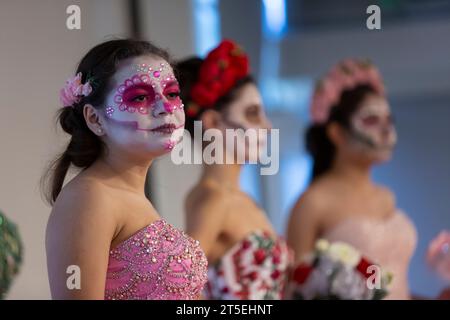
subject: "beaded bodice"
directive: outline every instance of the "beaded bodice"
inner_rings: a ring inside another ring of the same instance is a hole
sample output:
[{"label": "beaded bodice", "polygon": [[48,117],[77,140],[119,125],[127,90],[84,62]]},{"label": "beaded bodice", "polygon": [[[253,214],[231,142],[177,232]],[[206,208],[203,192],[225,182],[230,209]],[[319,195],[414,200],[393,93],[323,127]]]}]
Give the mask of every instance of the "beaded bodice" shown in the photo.
[{"label": "beaded bodice", "polygon": [[105,299],[120,299],[191,300],[199,298],[207,279],[207,260],[198,242],[189,237],[182,231],[175,228],[163,220],[158,220],[139,231],[129,238],[121,243],[110,251],[105,290]]}]

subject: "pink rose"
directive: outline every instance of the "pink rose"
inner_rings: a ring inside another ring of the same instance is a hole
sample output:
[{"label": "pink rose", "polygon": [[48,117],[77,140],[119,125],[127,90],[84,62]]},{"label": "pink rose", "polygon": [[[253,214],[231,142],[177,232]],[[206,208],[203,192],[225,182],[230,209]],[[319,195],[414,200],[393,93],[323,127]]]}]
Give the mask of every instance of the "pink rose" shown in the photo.
[{"label": "pink rose", "polygon": [[64,107],[68,106],[72,106],[80,101],[82,96],[88,96],[92,92],[92,88],[88,81],[82,85],[81,80],[82,75],[80,71],[75,77],[67,79],[65,86],[61,89],[60,94],[60,101]]}]

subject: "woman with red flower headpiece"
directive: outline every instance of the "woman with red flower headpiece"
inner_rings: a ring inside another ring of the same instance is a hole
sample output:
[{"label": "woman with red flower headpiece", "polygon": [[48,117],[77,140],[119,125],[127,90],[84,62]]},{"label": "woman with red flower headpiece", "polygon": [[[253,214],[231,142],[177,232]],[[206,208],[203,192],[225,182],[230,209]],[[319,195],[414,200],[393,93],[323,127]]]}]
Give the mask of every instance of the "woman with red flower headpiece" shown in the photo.
[{"label": "woman with red flower headpiece", "polygon": [[[187,232],[200,241],[209,261],[208,284],[205,293],[207,299],[281,299],[288,278],[287,274],[292,255],[284,240],[277,236],[262,209],[245,193],[239,189],[239,180],[242,164],[235,160],[230,165],[227,160],[227,164],[213,163],[204,165],[201,178],[190,192],[185,203],[187,218]],[[213,129],[222,133],[225,141],[226,130],[270,129],[271,125],[264,112],[260,94],[256,85],[249,72],[249,64],[247,56],[234,42],[226,40],[209,53],[205,59],[193,58],[180,62],[176,67],[181,87],[181,95],[186,111],[186,127],[193,135],[195,123],[201,123],[203,130]],[[227,148],[225,142],[220,151],[233,157],[239,147]],[[246,163],[252,158],[250,142],[244,140]],[[257,155],[266,141],[259,136],[253,155]]]}]

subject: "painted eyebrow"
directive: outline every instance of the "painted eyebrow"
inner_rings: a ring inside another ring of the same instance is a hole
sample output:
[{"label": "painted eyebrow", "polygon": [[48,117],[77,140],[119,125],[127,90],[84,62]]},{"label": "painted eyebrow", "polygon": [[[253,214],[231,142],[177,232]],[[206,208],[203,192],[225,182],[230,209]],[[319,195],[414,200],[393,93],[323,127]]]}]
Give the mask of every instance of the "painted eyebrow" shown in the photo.
[{"label": "painted eyebrow", "polygon": [[174,80],[170,80],[172,81],[167,82],[165,88],[163,89],[166,89],[173,86],[179,86],[179,85],[178,81]]},{"label": "painted eyebrow", "polygon": [[[145,91],[152,95],[155,95],[156,93],[153,87],[149,84],[145,83],[140,83],[142,84],[137,84],[129,87],[125,89],[122,95],[123,98],[128,97],[130,94],[130,90],[132,93],[134,89],[135,90]],[[140,95],[139,93],[138,96],[143,95],[143,91]]]}]

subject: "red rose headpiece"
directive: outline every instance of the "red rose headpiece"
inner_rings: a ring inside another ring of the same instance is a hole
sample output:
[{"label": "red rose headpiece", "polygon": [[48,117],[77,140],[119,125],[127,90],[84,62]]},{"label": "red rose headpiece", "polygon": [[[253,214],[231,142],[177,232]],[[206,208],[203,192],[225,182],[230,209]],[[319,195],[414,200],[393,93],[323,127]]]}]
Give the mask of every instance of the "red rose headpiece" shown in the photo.
[{"label": "red rose headpiece", "polygon": [[226,94],[237,82],[249,74],[249,63],[248,58],[244,51],[236,44],[232,41],[228,40],[223,40],[218,47],[211,51],[202,63],[199,71],[199,75],[197,81],[192,88],[190,94],[192,102],[187,106],[186,110],[187,116],[194,117],[199,113],[200,109],[212,108],[220,98]]}]

